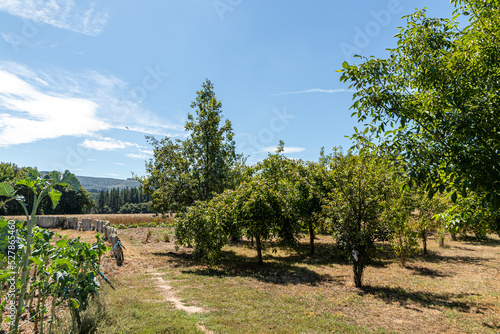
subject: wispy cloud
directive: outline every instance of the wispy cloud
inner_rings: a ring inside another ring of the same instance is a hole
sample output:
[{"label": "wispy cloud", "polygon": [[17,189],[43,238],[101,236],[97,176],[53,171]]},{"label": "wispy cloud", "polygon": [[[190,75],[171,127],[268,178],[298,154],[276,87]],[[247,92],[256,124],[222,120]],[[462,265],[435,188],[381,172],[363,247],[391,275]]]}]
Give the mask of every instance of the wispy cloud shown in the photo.
[{"label": "wispy cloud", "polygon": [[288,92],[283,92],[270,95],[272,96],[293,95],[301,94],[318,93],[325,93],[329,94],[340,93],[350,92],[353,90],[345,89],[326,89],[314,88],[312,89],[302,90],[298,91]]},{"label": "wispy cloud", "polygon": [[44,92],[37,87],[14,74],[8,72],[0,67],[0,146],[4,147],[17,144],[30,143],[38,140],[55,138],[68,135],[77,136],[89,135],[94,131],[109,129],[110,125],[96,117],[98,105],[91,100],[70,96],[64,96]]},{"label": "wispy cloud", "polygon": [[[286,154],[295,153],[299,153],[305,151],[306,149],[302,147],[284,147],[284,149],[282,153]],[[270,146],[262,149],[263,152],[269,152],[271,153],[276,151],[277,149],[277,147]]]},{"label": "wispy cloud", "polygon": [[114,128],[141,132],[146,134],[175,137],[184,134],[183,125],[158,117],[123,93],[129,85],[111,74],[94,71],[87,71],[80,73],[74,73],[55,68],[35,70],[17,63],[0,61],[0,146],[4,147],[18,144],[29,143],[44,139],[52,139],[64,136],[89,136],[94,137],[81,144],[87,147],[98,148],[118,148],[132,146],[125,142],[105,140],[99,143],[94,140],[96,135],[101,131]]},{"label": "wispy cloud", "polygon": [[152,157],[154,154],[154,152],[150,150],[139,149],[138,152],[139,153],[129,153],[124,155],[127,157],[133,159],[146,160],[152,158]]},{"label": "wispy cloud", "polygon": [[97,9],[94,2],[89,4],[80,2],[78,4],[73,0],[4,0],[0,2],[0,10],[26,19],[60,28],[92,36],[99,35],[103,30],[110,16],[103,10]]},{"label": "wispy cloud", "polygon": [[130,154],[126,154],[125,156],[130,158],[135,159],[145,160],[149,158],[150,158],[150,156],[146,154],[140,154],[128,153]]},{"label": "wispy cloud", "polygon": [[110,151],[120,149],[124,149],[128,147],[138,147],[139,145],[134,143],[126,142],[107,137],[97,140],[93,140],[85,139],[80,145],[85,148],[90,149],[101,151]]}]

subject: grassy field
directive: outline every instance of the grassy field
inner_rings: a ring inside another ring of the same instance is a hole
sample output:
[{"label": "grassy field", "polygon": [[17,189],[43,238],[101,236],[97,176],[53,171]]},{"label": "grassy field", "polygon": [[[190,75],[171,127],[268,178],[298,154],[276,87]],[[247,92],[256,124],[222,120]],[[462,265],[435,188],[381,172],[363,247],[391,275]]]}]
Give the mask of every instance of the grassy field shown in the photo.
[{"label": "grassy field", "polygon": [[[191,249],[176,249],[171,237],[172,230],[164,228],[120,229],[120,236],[126,248],[124,266],[109,265],[106,270],[117,290],[106,287],[101,295],[103,309],[94,308],[88,315],[89,321],[99,319],[99,333],[428,333],[498,333],[500,329],[500,238],[491,236],[488,241],[480,242],[472,240],[446,241],[446,247],[439,247],[431,236],[429,246],[429,254],[411,259],[406,267],[400,267],[387,244],[380,244],[379,260],[367,267],[364,276],[364,288],[356,289],[352,281],[352,268],[339,254],[331,237],[319,236],[317,242],[318,255],[312,258],[281,250],[276,252],[266,251],[264,266],[257,266],[255,249],[247,242],[235,243],[224,247],[224,259],[219,265],[209,266],[192,261]],[[62,326],[59,333],[66,333],[68,329]],[[304,254],[308,246],[304,240]],[[75,231],[60,231],[67,234]]]},{"label": "grassy field", "polygon": [[[68,214],[67,217],[78,217],[79,222],[83,218],[97,219],[109,221],[113,225],[118,225],[122,224],[126,226],[134,224],[147,223],[153,222],[164,223],[170,222],[172,220],[172,216],[168,215],[164,217],[160,215],[150,214],[73,214]],[[4,218],[16,220],[17,219],[21,220],[25,220],[27,218],[24,216],[7,216]],[[55,215],[58,216],[63,216],[61,215]]]}]

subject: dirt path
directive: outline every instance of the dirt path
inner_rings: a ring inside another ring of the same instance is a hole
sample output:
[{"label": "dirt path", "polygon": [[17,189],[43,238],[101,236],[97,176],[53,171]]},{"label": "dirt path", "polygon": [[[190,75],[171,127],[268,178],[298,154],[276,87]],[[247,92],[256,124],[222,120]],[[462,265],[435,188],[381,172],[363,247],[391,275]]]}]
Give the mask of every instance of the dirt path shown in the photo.
[{"label": "dirt path", "polygon": [[[182,302],[171,285],[162,276],[161,270],[163,266],[152,254],[155,252],[167,252],[174,251],[176,246],[171,242],[164,242],[160,239],[162,229],[150,229],[156,230],[157,234],[149,238],[151,242],[145,243],[148,229],[144,228],[119,230],[119,234],[121,241],[125,248],[124,253],[124,264],[120,267],[116,266],[115,260],[111,256],[107,259],[106,270],[106,274],[119,280],[121,275],[131,274],[129,273],[146,274],[151,280],[151,285],[156,286],[160,290],[165,301],[172,304],[177,309],[187,312],[188,314],[209,312],[205,309],[197,306],[189,306]],[[86,242],[94,242],[95,232],[75,232],[70,230],[60,231],[56,232],[72,237],[81,236]],[[202,332],[210,334],[215,333],[203,326],[200,322],[197,326]]]},{"label": "dirt path", "polygon": [[[126,248],[124,266],[115,268],[115,275],[119,277],[121,273],[128,271],[143,273],[145,272],[155,286],[160,290],[165,301],[172,304],[177,309],[187,312],[188,314],[209,312],[205,309],[197,306],[189,306],[182,302],[171,285],[162,276],[161,270],[163,267],[162,263],[151,254],[158,252],[166,252],[175,251],[175,245],[171,242],[162,242],[161,237],[162,229],[158,229],[152,237],[147,238],[148,229],[142,228],[133,229],[120,230],[121,240]],[[208,334],[213,334],[214,332],[208,329],[200,322],[196,327],[201,331]],[[143,242],[147,239],[151,241],[147,243]]]},{"label": "dirt path", "polygon": [[163,274],[156,272],[148,273],[153,276],[153,277],[157,282],[157,286],[161,289],[166,300],[173,303],[176,309],[182,310],[188,313],[198,313],[209,312],[205,309],[200,307],[194,306],[187,306],[183,303],[181,301],[178,297],[176,297],[175,293],[172,287],[160,276]]}]

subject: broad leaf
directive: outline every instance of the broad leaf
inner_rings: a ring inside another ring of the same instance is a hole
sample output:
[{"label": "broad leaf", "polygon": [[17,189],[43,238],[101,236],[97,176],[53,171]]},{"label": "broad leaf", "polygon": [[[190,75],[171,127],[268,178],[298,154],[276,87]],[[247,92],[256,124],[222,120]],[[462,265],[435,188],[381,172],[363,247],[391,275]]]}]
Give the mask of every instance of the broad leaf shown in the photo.
[{"label": "broad leaf", "polygon": [[70,260],[66,259],[59,259],[55,261],[56,265],[61,268],[67,270],[71,270],[73,269],[73,265]]},{"label": "broad leaf", "polygon": [[70,277],[70,275],[65,271],[57,271],[54,278],[55,280],[56,281],[62,285],[64,285],[69,281]]},{"label": "broad leaf", "polygon": [[56,207],[63,193],[53,188],[51,188],[49,194],[50,198],[52,202],[53,209]]},{"label": "broad leaf", "polygon": [[30,188],[30,189],[34,189],[34,188],[37,183],[37,181],[32,179],[21,179],[16,182],[16,185],[23,185]]},{"label": "broad leaf", "polygon": [[56,244],[59,248],[63,248],[67,246],[68,244],[68,243],[67,239],[60,239],[62,240],[58,240],[56,243]]},{"label": "broad leaf", "polygon": [[36,257],[31,257],[29,258],[30,262],[31,262],[39,266],[42,266],[43,265],[43,261],[40,258]]},{"label": "broad leaf", "polygon": [[38,179],[40,177],[40,173],[35,169],[30,167],[27,167],[25,168],[29,177],[29,178],[34,179]]},{"label": "broad leaf", "polygon": [[80,304],[76,299],[72,298],[70,300],[71,304],[74,309],[78,309],[80,306]]},{"label": "broad leaf", "polygon": [[74,191],[77,192],[79,191],[80,182],[79,181],[74,174],[73,174],[68,171],[66,171],[63,175],[58,184],[62,184],[63,183],[72,187],[73,187]]},{"label": "broad leaf", "polygon": [[6,183],[0,183],[0,196],[4,196],[9,197],[11,198],[15,196],[15,191],[13,187],[10,184]]}]

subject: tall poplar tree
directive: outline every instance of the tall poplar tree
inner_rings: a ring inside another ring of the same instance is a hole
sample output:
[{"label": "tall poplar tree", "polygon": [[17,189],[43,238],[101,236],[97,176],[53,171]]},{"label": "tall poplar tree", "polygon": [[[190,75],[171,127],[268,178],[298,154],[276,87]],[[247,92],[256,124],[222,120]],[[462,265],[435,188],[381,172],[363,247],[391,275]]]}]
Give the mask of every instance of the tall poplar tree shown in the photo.
[{"label": "tall poplar tree", "polygon": [[215,94],[212,82],[206,79],[191,106],[195,112],[189,115],[184,129],[190,133],[184,141],[167,137],[159,141],[153,137],[147,137],[153,147],[154,157],[146,163],[147,176],[138,178],[145,193],[151,196],[153,209],[160,212],[183,211],[197,200],[206,200],[232,186],[233,180],[233,169],[241,156],[236,154],[233,129],[230,120],[223,121],[222,104]]}]

